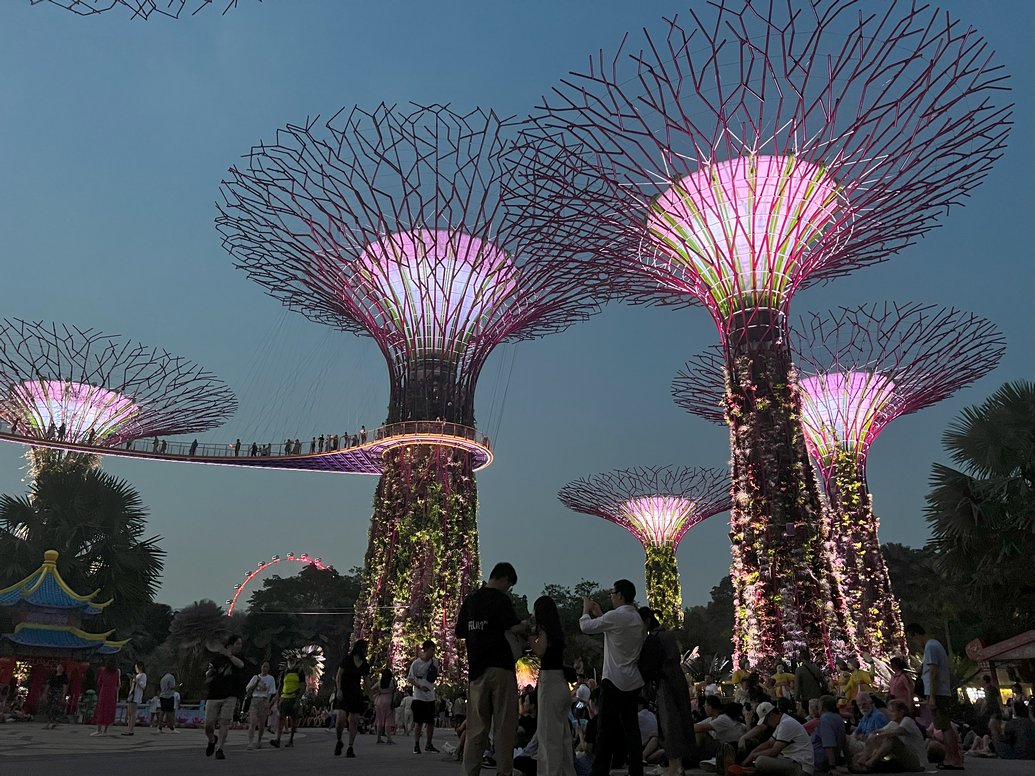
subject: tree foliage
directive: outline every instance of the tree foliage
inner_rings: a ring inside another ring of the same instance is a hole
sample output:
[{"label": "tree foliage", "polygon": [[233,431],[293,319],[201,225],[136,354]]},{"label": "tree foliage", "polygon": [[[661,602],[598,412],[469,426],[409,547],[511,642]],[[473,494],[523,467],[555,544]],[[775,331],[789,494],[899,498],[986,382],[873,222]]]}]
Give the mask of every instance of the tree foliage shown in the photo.
[{"label": "tree foliage", "polygon": [[25,497],[0,496],[0,583],[9,584],[25,577],[40,566],[45,551],[51,549],[59,551],[58,570],[72,588],[84,594],[99,588],[101,601],[113,597],[116,601],[94,621],[95,627],[116,628],[122,638],[132,633],[145,615],[159,584],[166,554],[159,546],[160,536],[145,537],[148,513],[137,491],[125,481],[94,468],[56,466],[40,469]]},{"label": "tree foliage", "polygon": [[927,497],[927,519],[932,531],[931,545],[941,574],[957,583],[959,595],[971,606],[985,614],[985,639],[999,640],[1029,627],[1035,606],[1035,588],[1029,583],[1031,558],[1035,555],[1035,382],[1019,381],[1003,385],[983,404],[966,408],[943,435],[943,445],[958,469],[937,463],[932,468],[931,491]]},{"label": "tree foliage", "polygon": [[319,569],[311,565],[290,577],[273,576],[264,580],[262,588],[252,592],[244,622],[244,634],[247,648],[260,658],[270,660],[275,672],[284,649],[294,649],[313,644],[320,644],[333,664],[337,662],[352,630],[354,607],[359,594],[362,569],[355,567],[344,575],[333,569]]}]

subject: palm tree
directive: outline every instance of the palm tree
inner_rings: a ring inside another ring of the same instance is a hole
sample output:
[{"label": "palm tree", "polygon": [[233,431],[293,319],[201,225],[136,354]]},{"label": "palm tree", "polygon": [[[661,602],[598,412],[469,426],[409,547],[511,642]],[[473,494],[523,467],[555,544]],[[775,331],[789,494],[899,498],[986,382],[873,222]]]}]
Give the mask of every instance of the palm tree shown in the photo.
[{"label": "palm tree", "polygon": [[982,405],[966,408],[943,435],[943,444],[959,470],[938,463],[932,467],[931,491],[927,498],[927,518],[932,530],[931,547],[935,550],[941,571],[960,582],[993,627],[991,637],[1011,636],[1026,625],[1024,621],[1035,608],[1035,593],[1029,583],[1031,558],[1035,555],[1035,383],[1024,380],[1005,384]]},{"label": "palm tree", "polygon": [[198,697],[204,687],[203,674],[207,663],[211,656],[211,647],[220,644],[234,629],[236,622],[231,618],[213,601],[205,599],[194,603],[177,612],[172,621],[168,638],[164,646],[169,646],[176,657],[178,677],[183,686],[183,697]]},{"label": "palm tree", "polygon": [[26,497],[0,496],[0,582],[11,584],[39,567],[45,550],[52,549],[59,551],[59,571],[73,588],[84,594],[99,588],[101,600],[114,598],[115,602],[99,618],[100,623],[126,634],[132,632],[154,598],[163,570],[165,552],[158,547],[161,537],[145,537],[147,512],[137,492],[126,482],[95,468],[57,466],[40,469]]}]

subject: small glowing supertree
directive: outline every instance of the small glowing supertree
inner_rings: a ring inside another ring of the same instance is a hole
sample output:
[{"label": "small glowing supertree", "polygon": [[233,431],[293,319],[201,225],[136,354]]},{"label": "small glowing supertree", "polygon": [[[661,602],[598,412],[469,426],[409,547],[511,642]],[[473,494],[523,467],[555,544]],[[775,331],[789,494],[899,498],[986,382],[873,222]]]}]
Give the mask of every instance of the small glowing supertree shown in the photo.
[{"label": "small glowing supertree", "polygon": [[[81,16],[90,16],[118,9],[129,12],[133,18],[146,20],[152,16],[163,16],[176,19],[185,14],[193,15],[211,5],[218,5],[217,0],[28,0],[31,5],[44,4],[55,5]],[[222,0],[224,14],[237,6],[240,0]]]},{"label": "small glowing supertree", "polygon": [[[547,166],[574,186],[578,179],[571,155],[548,142],[542,148],[512,142],[519,125],[479,110],[462,115],[439,105],[403,113],[383,105],[373,111],[342,111],[317,130],[314,122],[279,130],[276,143],[253,148],[246,169],[231,169],[218,222],[226,247],[241,266],[273,296],[316,321],[375,339],[386,359],[391,382],[387,424],[440,420],[473,428],[476,381],[488,356],[500,343],[544,336],[584,318],[598,306],[591,297],[599,272],[585,259],[597,237],[588,221],[561,210],[539,192],[539,170]],[[438,643],[445,676],[460,681],[462,669],[453,631],[460,603],[479,577],[475,485],[470,454],[443,441],[438,444],[401,444],[386,454],[385,471],[377,488],[355,633],[370,640],[371,654],[402,668],[414,648],[429,636]]]},{"label": "small glowing supertree", "polygon": [[[888,422],[941,401],[993,369],[1005,351],[1000,329],[985,319],[955,309],[915,304],[883,304],[807,316],[793,331],[802,403],[802,424],[808,447],[825,489],[830,544],[836,557],[860,648],[885,659],[906,649],[901,614],[891,587],[878,536],[879,521],[874,514],[865,472],[869,450]],[[722,423],[722,353],[714,349],[692,359],[674,381],[673,390],[677,403],[689,412]]]},{"label": "small glowing supertree", "polygon": [[727,470],[667,466],[624,469],[573,481],[560,490],[558,496],[561,502],[574,511],[597,516],[621,526],[634,535],[644,548],[646,591],[650,606],[660,612],[660,618],[668,627],[682,627],[683,608],[676,556],[677,547],[687,531],[706,518],[728,510],[730,505],[730,478]]},{"label": "small glowing supertree", "polygon": [[[235,412],[238,404],[232,391],[215,376],[189,360],[127,339],[71,326],[4,318],[0,323],[0,418],[7,423],[13,434],[29,438],[54,440],[91,447],[112,447],[143,438],[200,432],[219,427]],[[29,454],[33,469],[66,460],[96,466],[97,456],[33,447]]]},{"label": "small glowing supertree", "polygon": [[724,347],[725,413],[730,422],[732,455],[731,570],[735,591],[734,664],[771,662],[806,645],[816,654],[852,651],[850,622],[837,586],[832,559],[824,554],[819,494],[799,423],[800,401],[785,328],[791,298],[798,289],[888,258],[935,226],[935,218],[970,195],[1000,155],[1009,131],[1010,110],[995,104],[1005,76],[975,31],[926,5],[886,3],[877,13],[863,12],[853,0],[804,0],[795,3],[718,0],[690,10],[689,25],[667,18],[659,36],[646,33],[642,43],[593,60],[588,73],[571,75],[553,91],[536,122],[545,133],[561,130],[594,153],[592,161],[616,204],[599,228],[613,238],[601,243],[617,294],[635,302],[669,305],[703,304],[715,321]]}]

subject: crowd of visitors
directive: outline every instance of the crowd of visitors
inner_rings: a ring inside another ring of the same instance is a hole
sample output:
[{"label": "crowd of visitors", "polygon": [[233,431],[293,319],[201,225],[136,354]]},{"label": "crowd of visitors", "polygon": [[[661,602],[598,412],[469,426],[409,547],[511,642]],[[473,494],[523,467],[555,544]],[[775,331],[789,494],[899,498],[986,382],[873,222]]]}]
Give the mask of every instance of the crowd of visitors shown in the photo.
[{"label": "crowd of visitors", "polygon": [[[975,708],[962,709],[950,681],[950,660],[941,644],[916,623],[906,628],[912,655],[921,657],[914,677],[904,656],[891,659],[887,671],[873,672],[870,663],[853,656],[826,670],[804,649],[792,660],[774,661],[765,672],[741,666],[725,682],[710,674],[695,684],[687,683],[680,632],[667,630],[649,607],[636,607],[636,588],[628,579],[617,579],[607,592],[611,603],[605,612],[591,597],[584,597],[579,631],[602,638],[602,664],[591,674],[579,656],[567,663],[571,633],[565,633],[557,603],[547,595],[535,599],[529,619],[519,619],[510,593],[519,579],[512,564],[498,563],[484,584],[462,601],[454,632],[466,647],[468,678],[466,692],[447,693],[440,686],[436,643],[428,639],[416,647],[404,677],[387,666],[372,670],[363,638],[349,646],[333,675],[331,703],[326,709],[313,705],[310,675],[293,653],[275,676],[269,661],[249,670],[240,636],[229,636],[221,646],[209,646],[204,709],[205,755],[226,760],[226,741],[236,722],[246,724],[248,749],[261,749],[266,731],[273,748],[292,748],[299,725],[323,725],[336,731],[333,755],[356,758],[358,733],[373,732],[376,744],[393,745],[398,734],[413,735],[413,754],[436,753],[435,728],[453,726],[460,746],[442,745],[448,757],[460,761],[467,776],[492,766],[500,776],[602,776],[623,767],[630,776],[643,776],[648,765],[657,775],[675,776],[691,766],[727,775],[812,776],[841,769],[857,773],[964,769],[964,751],[974,756],[1035,760],[1035,704],[1017,684],[1007,705],[988,676],[984,701]],[[120,688],[126,686],[126,736],[133,736],[148,687],[146,668],[139,660],[125,678],[111,657],[97,673],[92,736],[104,735],[115,721]],[[157,733],[177,733],[178,682],[166,671],[150,704],[150,720]],[[48,728],[66,720],[68,680],[61,666],[47,679],[41,710]],[[515,663],[529,653],[539,661],[536,685],[519,688]]]}]

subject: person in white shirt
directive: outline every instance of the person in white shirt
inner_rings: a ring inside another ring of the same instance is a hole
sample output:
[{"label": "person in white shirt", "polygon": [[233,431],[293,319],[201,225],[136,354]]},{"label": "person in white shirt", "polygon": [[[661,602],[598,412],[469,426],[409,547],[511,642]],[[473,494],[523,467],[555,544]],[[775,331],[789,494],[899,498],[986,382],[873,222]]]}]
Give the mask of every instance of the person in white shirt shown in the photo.
[{"label": "person in white shirt", "polygon": [[178,694],[176,690],[177,683],[175,677],[171,672],[167,672],[160,680],[159,689],[159,701],[161,714],[158,729],[160,733],[167,726],[170,732],[177,733],[175,725],[176,721],[176,710]]},{"label": "person in white shirt", "polygon": [[718,686],[713,676],[711,675],[705,675],[705,685],[704,692],[706,696],[712,695],[717,696],[719,692]]},{"label": "person in white shirt", "polygon": [[421,754],[420,744],[422,728],[426,726],[426,739],[425,752],[438,753],[433,744],[436,711],[435,707],[436,699],[435,688],[439,667],[435,659],[436,643],[427,639],[422,645],[420,655],[411,664],[407,677],[413,688],[413,700],[411,706],[415,732],[414,754]]},{"label": "person in white shirt", "polygon": [[706,757],[711,757],[715,755],[720,745],[726,743],[736,746],[741,736],[746,732],[745,725],[736,721],[724,713],[724,706],[722,701],[717,695],[710,695],[705,698],[704,709],[707,718],[694,725],[694,730],[697,735],[698,746],[701,754]]},{"label": "person in white shirt", "polygon": [[745,766],[754,766],[759,774],[775,774],[779,776],[811,776],[814,772],[814,752],[811,740],[801,724],[790,716],[781,712],[769,702],[761,702],[756,709],[760,721],[773,730],[772,737],[755,748],[744,761]]},{"label": "person in white shirt", "polygon": [[629,776],[643,776],[642,743],[637,719],[639,694],[644,682],[637,665],[645,634],[643,621],[634,605],[635,587],[631,581],[624,579],[615,582],[610,592],[613,609],[604,614],[596,602],[586,596],[583,601],[583,613],[579,621],[580,629],[587,634],[604,633],[603,670],[601,676],[598,728],[592,776],[606,776],[610,770],[613,752],[617,743],[623,740],[627,751]]},{"label": "person in white shirt", "polygon": [[257,741],[254,748],[262,748],[262,738],[266,728],[266,723],[270,710],[270,706],[277,694],[276,679],[269,673],[271,664],[267,661],[262,663],[259,674],[253,676],[246,687],[246,692],[251,693],[251,701],[249,709],[248,748],[253,750],[253,739],[258,730]]},{"label": "person in white shirt", "polygon": [[135,665],[135,675],[131,684],[127,698],[127,731],[121,734],[124,736],[132,736],[137,719],[137,712],[139,704],[143,702],[143,698],[147,683],[147,676],[145,672],[145,667],[143,663],[137,662]]}]

